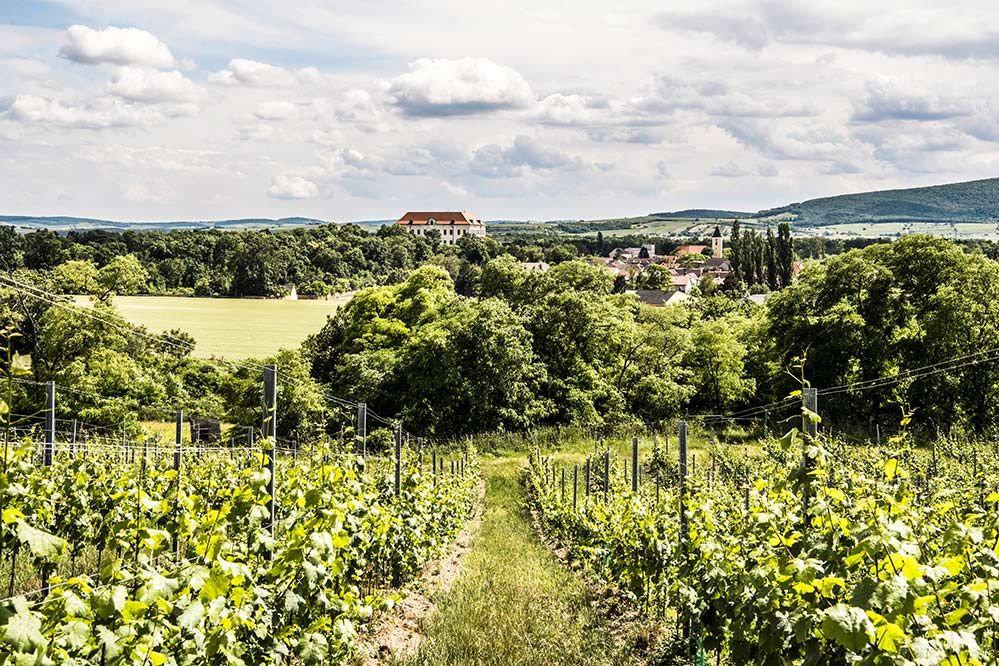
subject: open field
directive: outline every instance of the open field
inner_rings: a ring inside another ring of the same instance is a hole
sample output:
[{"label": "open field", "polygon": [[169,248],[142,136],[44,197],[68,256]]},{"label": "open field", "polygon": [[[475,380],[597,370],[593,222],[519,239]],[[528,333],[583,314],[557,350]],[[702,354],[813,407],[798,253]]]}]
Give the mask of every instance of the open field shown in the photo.
[{"label": "open field", "polygon": [[[157,333],[172,329],[181,329],[194,337],[197,342],[194,354],[199,357],[220,356],[231,359],[268,356],[281,348],[295,348],[309,335],[319,331],[328,317],[350,298],[351,294],[346,294],[330,300],[306,300],[294,301],[259,299],[237,299],[151,296],[117,297],[114,304],[124,318]],[[78,297],[77,304],[88,304],[87,297]]]},{"label": "open field", "polygon": [[914,234],[924,234],[956,239],[999,239],[999,226],[990,223],[959,222],[954,224],[946,223],[916,222],[857,222],[813,227],[795,226],[795,233],[800,236],[821,236],[834,238],[867,237],[890,237]]}]

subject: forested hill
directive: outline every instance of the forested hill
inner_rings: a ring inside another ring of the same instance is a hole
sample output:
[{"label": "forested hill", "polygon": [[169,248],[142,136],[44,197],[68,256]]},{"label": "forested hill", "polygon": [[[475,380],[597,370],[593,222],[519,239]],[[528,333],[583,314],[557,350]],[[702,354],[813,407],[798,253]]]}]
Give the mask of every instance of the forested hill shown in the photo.
[{"label": "forested hill", "polygon": [[687,209],[678,211],[666,212],[650,213],[651,217],[667,219],[682,219],[715,218],[719,219],[728,218],[741,218],[752,217],[754,213],[738,211],[707,209]]},{"label": "forested hill", "polygon": [[237,230],[246,230],[268,228],[291,228],[324,224],[326,221],[304,217],[292,217],[275,219],[263,218],[248,218],[208,221],[166,221],[158,222],[114,221],[99,219],[64,216],[38,216],[0,215],[0,223],[28,229],[47,229],[58,232],[97,230],[120,231],[154,230],[161,231],[215,228]]},{"label": "forested hill", "polygon": [[999,220],[999,177],[981,180],[925,187],[867,192],[814,199],[763,212],[767,214],[790,212],[799,216],[795,224],[812,226],[856,222],[923,221],[962,222],[994,222]]}]

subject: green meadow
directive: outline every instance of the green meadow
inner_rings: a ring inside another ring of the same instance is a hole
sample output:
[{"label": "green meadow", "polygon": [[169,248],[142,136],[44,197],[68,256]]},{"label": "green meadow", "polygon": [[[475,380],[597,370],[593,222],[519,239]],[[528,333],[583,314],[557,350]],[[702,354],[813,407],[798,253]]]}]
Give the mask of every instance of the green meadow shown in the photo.
[{"label": "green meadow", "polygon": [[[350,293],[328,300],[298,300],[245,299],[149,296],[117,297],[113,303],[125,320],[144,326],[156,334],[171,329],[181,329],[194,337],[196,341],[195,355],[200,357],[217,356],[232,359],[267,356],[282,348],[295,348],[308,336],[320,330],[328,317],[350,298]],[[88,304],[87,297],[77,297],[78,304]]]}]

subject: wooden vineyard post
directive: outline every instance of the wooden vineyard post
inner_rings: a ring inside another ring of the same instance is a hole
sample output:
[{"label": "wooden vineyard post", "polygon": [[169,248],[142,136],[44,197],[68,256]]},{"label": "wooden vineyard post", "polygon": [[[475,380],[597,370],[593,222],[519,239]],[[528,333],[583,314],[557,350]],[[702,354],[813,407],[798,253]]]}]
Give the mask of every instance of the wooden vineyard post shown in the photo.
[{"label": "wooden vineyard post", "polygon": [[678,425],[679,453],[679,487],[680,509],[681,537],[686,550],[687,534],[687,521],[685,509],[687,477],[687,425],[685,421],[680,421]]},{"label": "wooden vineyard post", "polygon": [[[277,435],[277,365],[266,365],[263,371],[263,391],[265,411],[263,422],[263,434],[267,444],[266,463],[269,473],[266,489],[269,497],[267,504],[270,522],[269,527],[271,537],[274,538],[276,519],[275,483],[275,473],[276,469],[275,460],[275,450]],[[267,560],[270,561],[273,557],[273,551],[268,549]]]},{"label": "wooden vineyard post", "polygon": [[362,466],[366,466],[366,446],[367,424],[367,408],[366,403],[361,402],[357,406],[356,424],[355,431],[358,449],[362,458]]},{"label": "wooden vineyard post", "polygon": [[402,443],[402,429],[401,425],[397,425],[395,429],[395,458],[394,481],[394,493],[397,498],[401,493],[401,465]]},{"label": "wooden vineyard post", "polygon": [[53,462],[55,443],[55,409],[56,397],[55,384],[53,381],[45,382],[46,396],[46,401],[44,421],[45,437],[42,460],[43,466],[51,466]]},{"label": "wooden vineyard post", "polygon": [[566,485],[566,477],[565,470],[563,467],[561,470],[561,500],[564,504],[565,499]]},{"label": "wooden vineyard post", "polygon": [[606,450],[604,456],[603,490],[604,500],[606,502],[608,498],[609,486],[609,474],[610,454],[609,450]]},{"label": "wooden vineyard post", "polygon": [[[44,421],[45,439],[43,446],[42,465],[51,466],[53,462],[55,443],[55,403],[56,399],[55,384],[52,380],[45,383],[46,395],[46,401]],[[41,597],[47,597],[50,591],[49,576],[49,570],[50,564],[42,564],[41,579]]]},{"label": "wooden vineyard post", "polygon": [[417,444],[418,460],[419,469],[422,475],[423,467],[423,437],[417,437],[416,440]]},{"label": "wooden vineyard post", "polygon": [[591,458],[587,458],[586,462],[585,475],[585,497],[588,499],[590,495],[591,471]]},{"label": "wooden vineyard post", "polygon": [[[681,557],[679,576],[686,575],[689,534],[686,513],[687,458],[687,425],[685,421],[679,421],[678,426],[679,472],[679,498]],[[685,639],[689,640],[691,636],[689,618],[683,618],[681,633]]]},{"label": "wooden vineyard post", "polygon": [[577,507],[577,495],[578,477],[579,465],[574,463],[573,476],[573,510],[575,511]]},{"label": "wooden vineyard post", "polygon": [[[175,518],[179,518],[180,485],[181,481],[180,475],[181,471],[183,424],[183,410],[177,410],[175,414],[175,445],[173,463],[173,468],[175,472],[175,489],[174,506]],[[173,530],[172,547],[175,560],[179,560],[179,525]]]},{"label": "wooden vineyard post", "polygon": [[437,484],[437,479],[438,475],[437,462],[438,458],[437,453],[437,448],[435,444],[432,449],[432,459],[433,479],[433,483],[435,487]]},{"label": "wooden vineyard post", "polygon": [[71,427],[70,454],[71,459],[76,457],[77,431],[77,419],[73,417]]},{"label": "wooden vineyard post", "polygon": [[802,430],[807,436],[804,444],[805,450],[803,454],[802,465],[803,480],[802,489],[802,515],[806,528],[809,523],[808,514],[810,501],[812,461],[807,451],[817,437],[817,423],[812,415],[817,414],[817,388],[805,387],[803,391],[804,410],[802,416]]},{"label": "wooden vineyard post", "polygon": [[639,443],[637,437],[632,437],[632,492],[638,492],[639,476]]}]

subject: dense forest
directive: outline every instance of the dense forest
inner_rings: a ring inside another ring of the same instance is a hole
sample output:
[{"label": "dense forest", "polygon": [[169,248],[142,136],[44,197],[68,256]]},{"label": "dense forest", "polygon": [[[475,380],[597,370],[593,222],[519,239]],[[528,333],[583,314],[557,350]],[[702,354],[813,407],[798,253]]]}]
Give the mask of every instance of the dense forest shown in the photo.
[{"label": "dense forest", "polygon": [[[607,430],[627,424],[661,424],[677,417],[727,413],[780,401],[806,381],[822,389],[837,388],[821,407],[837,428],[897,427],[903,421],[927,431],[960,427],[987,432],[997,422],[999,407],[986,398],[999,390],[999,366],[992,356],[924,376],[907,372],[999,347],[999,265],[982,254],[941,239],[913,236],[809,263],[798,279],[759,307],[734,294],[704,295],[687,305],[663,308],[644,307],[632,295],[615,293],[609,273],[582,260],[563,261],[546,273],[525,270],[512,255],[452,258],[475,269],[464,286],[444,266],[430,262],[409,273],[404,282],[362,290],[298,350],[283,351],[275,360],[297,388],[284,395],[282,432],[322,431],[337,418],[322,396],[326,393],[369,403],[376,413],[401,417],[428,434],[451,436],[495,430],[522,431],[544,425],[575,425]],[[252,421],[258,399],[257,373],[246,366],[191,358],[192,340],[177,332],[162,336],[131,336],[119,326],[98,324],[71,308],[28,297],[13,288],[0,290],[0,325],[16,334],[15,347],[35,357],[34,378],[82,388],[62,405],[94,422],[118,423],[134,414],[149,417],[179,403],[234,424]],[[113,295],[97,305],[112,323]],[[764,418],[791,419],[795,414],[773,409]],[[96,402],[89,395],[112,396]]]},{"label": "dense forest", "polygon": [[996,222],[999,208],[999,180],[995,178],[933,186],[858,193],[819,198],[761,212],[759,216],[789,212],[799,216],[801,224],[818,225],[857,222],[904,222],[908,221],[959,222]]}]

